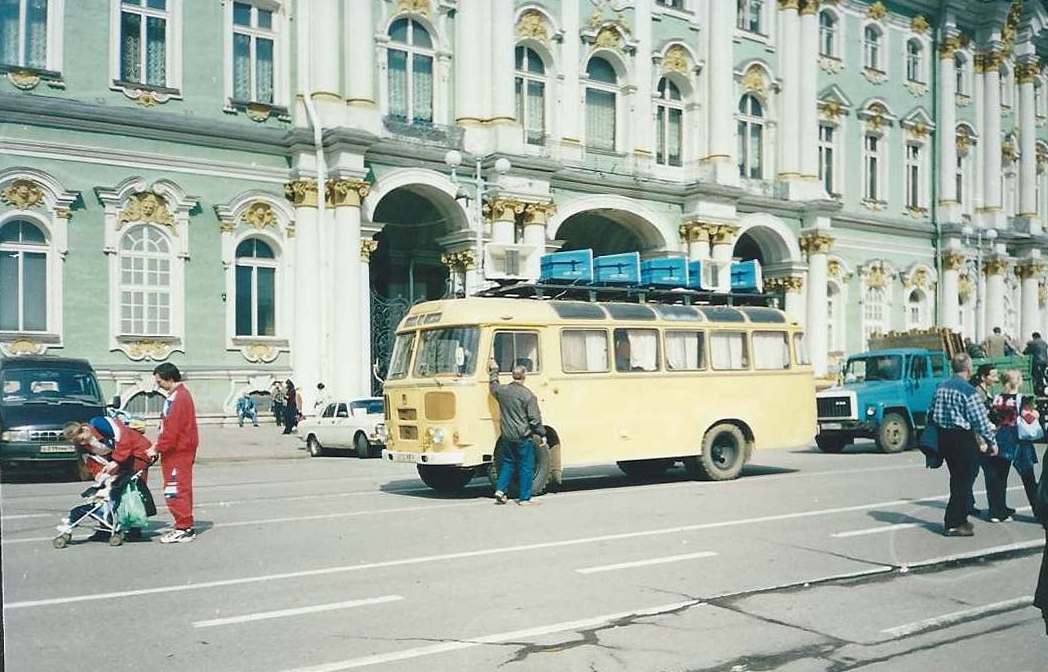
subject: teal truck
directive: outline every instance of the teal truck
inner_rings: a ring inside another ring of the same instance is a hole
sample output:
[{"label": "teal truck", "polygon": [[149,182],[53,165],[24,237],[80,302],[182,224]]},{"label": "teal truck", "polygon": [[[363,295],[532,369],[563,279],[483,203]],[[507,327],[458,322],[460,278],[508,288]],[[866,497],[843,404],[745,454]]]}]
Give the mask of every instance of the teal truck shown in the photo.
[{"label": "teal truck", "polygon": [[[904,334],[895,334],[871,340],[871,350],[848,358],[841,372],[838,385],[818,393],[816,399],[819,430],[816,439],[818,447],[825,453],[838,453],[858,438],[873,439],[881,451],[895,453],[915,446],[920,433],[926,425],[927,415],[936,387],[952,375],[949,358],[961,347],[958,335],[942,330]],[[973,362],[973,369],[987,362],[999,370],[1018,369],[1023,372],[1023,394],[1033,394],[1031,382],[1032,363],[1029,357],[1018,356],[993,359],[978,359]],[[1048,399],[1037,400],[1042,413],[1048,409]]]}]

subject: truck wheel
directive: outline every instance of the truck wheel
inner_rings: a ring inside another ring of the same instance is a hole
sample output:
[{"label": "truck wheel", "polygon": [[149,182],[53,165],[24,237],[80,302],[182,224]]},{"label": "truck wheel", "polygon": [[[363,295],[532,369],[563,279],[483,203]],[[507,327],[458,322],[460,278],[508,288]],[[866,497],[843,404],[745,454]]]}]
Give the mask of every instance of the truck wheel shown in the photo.
[{"label": "truck wheel", "polygon": [[671,458],[653,459],[620,461],[616,464],[624,474],[631,478],[640,479],[651,479],[661,476],[674,465],[675,461]]},{"label": "truck wheel", "polygon": [[876,444],[880,450],[886,453],[895,453],[900,452],[908,448],[910,444],[911,430],[908,421],[902,414],[895,412],[888,412],[884,417],[877,431]]},{"label": "truck wheel", "polygon": [[684,459],[684,464],[690,477],[699,480],[708,480],[723,481],[737,478],[746,460],[748,451],[746,437],[740,428],[730,423],[719,423],[706,432],[702,442],[702,453],[697,456],[692,456]]},{"label": "truck wheel", "polygon": [[841,453],[850,442],[846,438],[826,436],[820,435],[816,437],[816,443],[821,452],[829,454],[834,454]]},{"label": "truck wheel", "polygon": [[416,469],[422,481],[429,487],[439,492],[450,493],[458,492],[466,486],[473,477],[474,469],[461,467],[428,465],[419,464]]},{"label": "truck wheel", "polygon": [[[538,496],[544,494],[551,479],[551,449],[546,443],[534,445],[534,472],[531,492],[532,496]],[[501,462],[501,448],[497,446],[494,453],[492,462],[488,465],[487,472],[488,478],[492,488],[496,487],[498,472],[498,466]],[[510,498],[517,498],[519,494],[519,481],[515,475],[509,485],[505,494]]]}]

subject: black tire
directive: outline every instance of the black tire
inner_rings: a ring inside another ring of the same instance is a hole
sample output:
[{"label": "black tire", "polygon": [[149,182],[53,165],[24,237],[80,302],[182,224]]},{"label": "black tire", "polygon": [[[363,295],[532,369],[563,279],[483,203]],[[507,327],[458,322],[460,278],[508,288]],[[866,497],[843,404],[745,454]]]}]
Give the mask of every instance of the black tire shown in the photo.
[{"label": "black tire", "polygon": [[896,412],[890,412],[885,414],[877,431],[876,444],[883,453],[898,453],[909,448],[913,433],[908,421],[904,415]]},{"label": "black tire", "polygon": [[706,480],[719,481],[732,480],[738,477],[747,459],[749,453],[748,442],[744,433],[738,426],[730,423],[718,423],[705,433],[702,443],[702,454],[685,458],[684,463],[690,477],[697,480]]},{"label": "black tire", "polygon": [[[531,494],[536,497],[545,493],[551,481],[551,448],[545,443],[535,445],[535,463]],[[501,452],[500,447],[496,446],[492,461],[488,466],[487,476],[492,487],[496,487],[498,466],[501,462]],[[519,487],[516,479],[512,479],[505,494],[511,498],[517,498],[519,494]]]},{"label": "black tire", "polygon": [[472,479],[474,475],[473,468],[450,466],[425,465],[419,464],[416,469],[422,481],[431,488],[439,492],[450,493],[461,491]]},{"label": "black tire", "polygon": [[371,445],[366,436],[362,433],[358,433],[354,438],[354,448],[357,457],[361,459],[368,459],[374,456],[372,452]]},{"label": "black tire", "polygon": [[660,458],[656,459],[652,459],[621,461],[617,462],[617,465],[628,477],[638,479],[650,479],[657,478],[665,474],[666,471],[673,467],[675,460],[671,458]]},{"label": "black tire", "polygon": [[311,457],[321,457],[326,454],[326,450],[312,433],[307,439],[307,448]]},{"label": "black tire", "polygon": [[852,443],[844,437],[818,435],[816,438],[816,443],[821,452],[829,454],[837,454],[842,452],[846,446]]}]

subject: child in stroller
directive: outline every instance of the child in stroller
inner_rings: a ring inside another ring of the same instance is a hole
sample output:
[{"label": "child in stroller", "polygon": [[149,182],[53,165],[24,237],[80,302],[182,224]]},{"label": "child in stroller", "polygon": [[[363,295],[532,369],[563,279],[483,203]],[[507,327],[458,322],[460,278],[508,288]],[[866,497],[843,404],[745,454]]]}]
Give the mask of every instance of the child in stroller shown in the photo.
[{"label": "child in stroller", "polygon": [[72,531],[82,523],[93,522],[97,525],[94,537],[108,538],[110,544],[116,546],[122,543],[126,534],[129,539],[141,538],[143,531],[137,528],[122,529],[116,515],[122,498],[133,491],[129,488],[133,482],[142,500],[147,516],[156,515],[155,505],[147,486],[150,442],[141,434],[130,429],[116,418],[95,417],[86,423],[69,422],[63,430],[66,439],[78,447],[87,468],[95,477],[95,484],[80,494],[86,501],[71,510],[69,516],[57,528],[60,534],[52,541],[55,548],[63,548],[72,538]]}]

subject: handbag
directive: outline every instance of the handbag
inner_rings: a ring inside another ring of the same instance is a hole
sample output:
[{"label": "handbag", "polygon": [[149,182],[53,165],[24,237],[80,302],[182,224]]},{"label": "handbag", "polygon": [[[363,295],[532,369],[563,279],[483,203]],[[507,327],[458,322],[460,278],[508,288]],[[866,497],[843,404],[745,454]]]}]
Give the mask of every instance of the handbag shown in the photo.
[{"label": "handbag", "polygon": [[146,507],[135,482],[131,481],[126,486],[116,511],[116,519],[121,529],[126,530],[132,528],[144,528],[147,524],[147,518]]},{"label": "handbag", "polygon": [[1039,441],[1044,438],[1045,434],[1044,430],[1040,423],[1040,419],[1036,418],[1031,422],[1024,419],[1021,412],[1021,397],[1016,400],[1018,413],[1016,419],[1016,427],[1019,441]]}]

